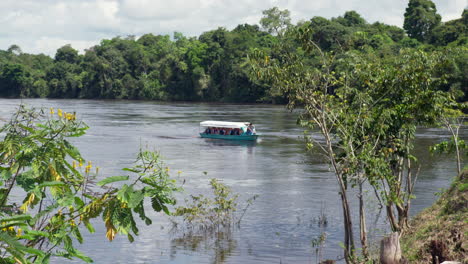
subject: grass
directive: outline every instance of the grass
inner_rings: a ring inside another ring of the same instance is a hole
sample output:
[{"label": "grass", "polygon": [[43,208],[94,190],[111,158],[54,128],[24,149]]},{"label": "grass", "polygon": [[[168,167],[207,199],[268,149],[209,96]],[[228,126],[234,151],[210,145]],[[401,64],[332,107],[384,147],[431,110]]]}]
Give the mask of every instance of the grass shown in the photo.
[{"label": "grass", "polygon": [[430,207],[424,210],[410,221],[411,229],[401,237],[401,244],[404,257],[408,259],[411,263],[432,263],[431,248],[431,244],[443,244],[441,253],[446,260],[458,261],[464,263],[468,263],[468,170],[464,170],[455,180],[447,191],[441,194],[440,198]]}]

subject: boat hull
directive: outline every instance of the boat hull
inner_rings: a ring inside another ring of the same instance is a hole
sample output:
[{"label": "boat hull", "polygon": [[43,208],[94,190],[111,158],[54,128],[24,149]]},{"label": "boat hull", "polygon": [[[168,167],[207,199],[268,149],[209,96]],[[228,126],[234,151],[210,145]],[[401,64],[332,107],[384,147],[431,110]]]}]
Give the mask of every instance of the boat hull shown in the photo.
[{"label": "boat hull", "polygon": [[230,140],[242,140],[253,141],[257,139],[259,135],[228,135],[210,134],[200,133],[200,136],[203,138],[221,139]]}]

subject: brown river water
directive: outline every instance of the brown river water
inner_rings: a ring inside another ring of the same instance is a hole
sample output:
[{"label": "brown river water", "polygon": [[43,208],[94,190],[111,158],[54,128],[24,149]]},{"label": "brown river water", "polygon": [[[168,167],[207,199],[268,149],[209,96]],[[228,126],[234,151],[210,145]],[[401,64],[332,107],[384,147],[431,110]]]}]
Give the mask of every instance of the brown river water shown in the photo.
[{"label": "brown river water", "polygon": [[[98,224],[94,234],[83,231],[85,243],[77,247],[97,263],[316,263],[317,253],[311,242],[324,231],[327,235],[322,252],[322,258],[339,259],[342,254],[340,243],[343,237],[342,214],[335,179],[328,166],[318,153],[306,153],[301,137],[302,129],[296,125],[296,114],[288,111],[282,106],[190,103],[167,103],[136,101],[106,101],[92,100],[0,99],[0,118],[8,119],[21,102],[30,106],[60,108],[68,112],[74,112],[91,127],[87,134],[74,142],[85,158],[100,167],[100,176],[121,175],[119,168],[130,167],[141,145],[160,151],[173,176],[181,183],[185,181],[183,193],[177,194],[178,200],[182,201],[190,194],[209,193],[209,180],[216,177],[240,195],[239,201],[242,208],[245,200],[254,195],[259,195],[244,217],[240,226],[229,233],[202,235],[184,237],[183,233],[171,231],[171,224],[167,216],[157,213],[148,214],[154,220],[151,226],[140,225],[140,235],[130,244],[124,236],[119,236],[112,242],[106,241],[104,224]],[[421,167],[412,207],[413,214],[432,204],[437,197],[435,193],[448,186],[455,173],[455,159],[451,156],[431,156],[427,150],[430,145],[448,137],[448,133],[441,128],[418,129],[415,151]],[[254,123],[262,138],[255,142],[239,142],[199,138],[198,123],[205,120],[236,121],[249,121]],[[368,225],[373,248],[377,248],[377,239],[387,231],[385,213],[379,211],[371,192],[367,198]],[[322,214],[327,218],[327,227],[319,227],[318,220]],[[64,263],[62,259],[54,259],[52,263]],[[467,138],[467,130],[462,130],[462,137]]]}]

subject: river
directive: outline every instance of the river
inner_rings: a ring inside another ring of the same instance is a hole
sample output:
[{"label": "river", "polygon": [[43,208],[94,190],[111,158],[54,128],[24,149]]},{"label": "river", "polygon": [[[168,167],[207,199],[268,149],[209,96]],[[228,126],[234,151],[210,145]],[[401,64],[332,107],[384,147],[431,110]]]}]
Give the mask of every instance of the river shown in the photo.
[{"label": "river", "polygon": [[[302,139],[302,129],[296,125],[296,114],[289,112],[282,106],[187,103],[168,103],[133,101],[67,100],[29,99],[25,100],[0,99],[0,117],[7,120],[21,102],[31,106],[60,108],[68,112],[74,112],[91,127],[87,134],[75,142],[85,158],[100,167],[100,177],[123,174],[118,169],[131,165],[141,145],[160,152],[174,177],[181,183],[185,181],[183,193],[176,195],[181,201],[190,194],[208,193],[210,178],[217,178],[240,194],[240,204],[253,195],[259,195],[244,217],[240,227],[222,239],[202,236],[186,240],[180,232],[171,232],[169,217],[156,213],[149,214],[154,220],[151,226],[141,225],[140,234],[133,243],[129,243],[125,236],[119,236],[112,242],[107,242],[103,224],[96,226],[96,233],[90,234],[84,231],[85,244],[78,246],[84,253],[94,259],[95,263],[316,263],[316,251],[311,242],[324,231],[327,235],[322,253],[324,258],[335,259],[343,254],[339,244],[343,237],[342,216],[335,178],[321,156],[316,153],[306,153]],[[428,153],[428,146],[449,136],[443,129],[418,129],[415,152],[420,161],[421,169],[412,204],[412,215],[430,205],[437,197],[434,193],[448,186],[455,173],[455,161],[451,156],[433,157]],[[262,136],[257,142],[234,142],[199,138],[198,133],[198,123],[203,120],[252,121]],[[380,213],[370,193],[367,207],[370,236],[375,239],[385,231],[385,213]],[[326,217],[328,223],[325,228],[318,225],[318,219],[322,214]],[[467,135],[466,130],[461,133]]]}]

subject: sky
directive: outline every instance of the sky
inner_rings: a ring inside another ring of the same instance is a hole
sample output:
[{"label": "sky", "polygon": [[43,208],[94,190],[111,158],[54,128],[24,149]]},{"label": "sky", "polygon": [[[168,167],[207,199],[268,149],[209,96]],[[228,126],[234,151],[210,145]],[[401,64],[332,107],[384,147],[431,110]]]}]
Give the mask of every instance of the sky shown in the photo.
[{"label": "sky", "polygon": [[[241,23],[258,24],[262,16],[262,11],[276,6],[290,11],[293,23],[319,16],[328,18],[342,16],[346,11],[355,10],[367,21],[372,23],[377,21],[402,27],[404,14],[408,0],[217,0],[0,0],[0,50],[5,50],[13,44],[19,45],[23,52],[37,54],[42,53],[53,56],[58,48],[68,44],[82,53],[86,49],[97,44],[103,39],[110,39],[117,36],[125,37],[131,35],[138,37],[146,33],[171,35],[176,31],[188,36],[198,36],[202,33],[222,26],[230,30]],[[463,10],[468,7],[468,0],[433,0],[443,21],[460,18]]]}]

